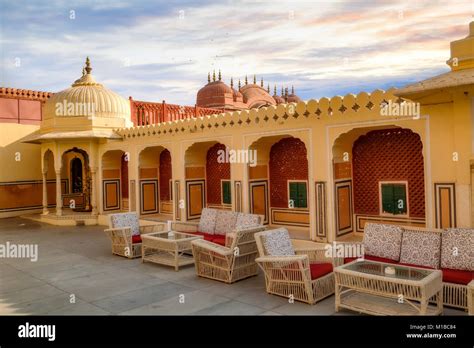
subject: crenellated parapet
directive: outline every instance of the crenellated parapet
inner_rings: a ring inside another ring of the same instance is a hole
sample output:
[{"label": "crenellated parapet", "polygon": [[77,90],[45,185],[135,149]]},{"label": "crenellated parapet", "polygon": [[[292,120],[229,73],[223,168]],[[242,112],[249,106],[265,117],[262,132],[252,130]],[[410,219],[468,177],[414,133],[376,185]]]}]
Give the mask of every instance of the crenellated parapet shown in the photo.
[{"label": "crenellated parapet", "polygon": [[195,118],[186,118],[116,130],[123,138],[131,138],[145,136],[159,136],[222,130],[224,129],[257,126],[264,126],[268,124],[275,124],[284,125],[298,120],[331,121],[351,121],[351,119],[373,119],[380,116],[380,108],[389,101],[396,102],[403,101],[393,94],[396,89],[389,89],[388,91],[376,90],[371,93],[363,92],[356,95],[350,94],[328,98],[324,97],[318,100],[311,99],[303,102],[282,104],[256,109],[228,112],[202,116]]},{"label": "crenellated parapet", "polygon": [[25,89],[21,89],[4,87],[0,87],[0,97],[8,98],[23,99],[34,100],[38,100],[43,102],[50,98],[54,93],[48,92],[31,90]]}]

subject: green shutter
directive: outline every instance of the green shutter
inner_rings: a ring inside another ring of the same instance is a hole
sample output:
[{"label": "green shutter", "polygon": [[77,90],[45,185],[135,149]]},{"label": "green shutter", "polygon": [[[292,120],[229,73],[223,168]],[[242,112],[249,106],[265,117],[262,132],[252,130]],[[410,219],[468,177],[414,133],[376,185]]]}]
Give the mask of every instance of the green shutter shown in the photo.
[{"label": "green shutter", "polygon": [[307,206],[307,194],[306,183],[298,182],[290,182],[289,185],[289,200],[293,200],[295,209],[296,208],[306,208]]},{"label": "green shutter", "polygon": [[394,210],[394,214],[406,214],[407,212],[406,190],[406,186],[398,184],[399,185],[393,185],[393,198]]},{"label": "green shutter", "polygon": [[289,187],[290,192],[289,197],[289,199],[293,201],[295,209],[297,206],[298,208],[298,183],[290,182]]},{"label": "green shutter", "polygon": [[383,184],[382,187],[382,208],[384,213],[389,213],[394,214],[394,198],[393,185],[387,184]]},{"label": "green shutter", "polygon": [[231,204],[231,188],[230,181],[222,181],[222,189],[223,195],[222,193],[223,199],[223,204]]},{"label": "green shutter", "polygon": [[298,183],[298,207],[301,208],[306,208],[307,206],[307,194],[306,183]]}]

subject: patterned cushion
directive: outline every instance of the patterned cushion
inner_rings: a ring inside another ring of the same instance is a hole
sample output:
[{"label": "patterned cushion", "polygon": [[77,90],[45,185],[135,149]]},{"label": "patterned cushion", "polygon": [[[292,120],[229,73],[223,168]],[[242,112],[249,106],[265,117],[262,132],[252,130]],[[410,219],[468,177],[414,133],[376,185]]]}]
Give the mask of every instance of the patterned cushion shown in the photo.
[{"label": "patterned cushion", "polygon": [[214,234],[216,222],[217,210],[208,208],[204,208],[201,213],[201,216],[200,221],[198,227],[198,231],[201,232],[207,233]]},{"label": "patterned cushion", "polygon": [[261,224],[261,219],[259,215],[254,214],[242,213],[238,213],[236,224],[236,228],[240,229],[249,228],[247,227],[257,226]]},{"label": "patterned cushion", "polygon": [[137,214],[133,212],[129,212],[131,213],[124,213],[112,214],[110,217],[111,228],[118,228],[129,227],[131,228],[132,236],[139,235],[140,235],[139,224],[139,220]]},{"label": "patterned cushion", "polygon": [[457,270],[461,270],[474,271],[474,229],[460,228],[452,228],[444,231],[442,235],[441,260],[441,268],[445,268]]},{"label": "patterned cushion", "polygon": [[215,234],[224,235],[231,232],[235,229],[236,222],[238,213],[230,211],[223,210],[219,210],[218,209],[217,214],[215,229]]},{"label": "patterned cushion", "polygon": [[401,252],[400,259],[400,263],[424,266],[438,269],[440,265],[440,256],[441,236],[439,233],[419,230],[404,230],[403,232]]},{"label": "patterned cushion", "polygon": [[364,229],[363,245],[364,247],[364,254],[380,257],[397,261],[399,261],[402,236],[402,230],[399,226],[370,223],[366,223]]},{"label": "patterned cushion", "polygon": [[287,228],[280,228],[273,230],[266,233],[263,239],[263,244],[266,251],[267,255],[274,256],[290,256],[295,254]]}]

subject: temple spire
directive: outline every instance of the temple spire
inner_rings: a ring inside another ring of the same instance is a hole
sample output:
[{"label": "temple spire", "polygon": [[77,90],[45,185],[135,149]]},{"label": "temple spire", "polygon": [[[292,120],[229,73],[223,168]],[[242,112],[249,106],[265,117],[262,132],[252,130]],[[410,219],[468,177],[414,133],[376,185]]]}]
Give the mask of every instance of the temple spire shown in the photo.
[{"label": "temple spire", "polygon": [[90,74],[92,70],[92,69],[90,65],[90,60],[88,56],[87,55],[86,61],[86,65],[85,70],[87,74]]},{"label": "temple spire", "polygon": [[218,80],[221,81],[222,80],[221,71],[219,68],[218,75]]},{"label": "temple spire", "polygon": [[82,76],[85,76],[86,74],[85,67],[83,67],[82,72]]}]

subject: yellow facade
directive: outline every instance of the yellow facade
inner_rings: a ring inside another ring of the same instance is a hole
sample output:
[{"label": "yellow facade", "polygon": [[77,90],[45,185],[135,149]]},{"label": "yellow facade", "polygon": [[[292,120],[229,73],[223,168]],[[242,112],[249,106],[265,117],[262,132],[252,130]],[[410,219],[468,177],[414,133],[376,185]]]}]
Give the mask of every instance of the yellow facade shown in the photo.
[{"label": "yellow facade", "polygon": [[[131,121],[126,99],[110,94],[111,104],[98,104],[98,114],[91,117],[80,115],[68,117],[54,116],[53,105],[63,99],[77,102],[77,95],[68,90],[58,94],[45,104],[41,127],[4,123],[1,128],[1,157],[3,165],[0,182],[20,185],[19,181],[51,183],[56,189],[43,190],[43,208],[7,209],[12,199],[20,199],[15,192],[2,193],[0,217],[43,211],[43,218],[55,223],[65,223],[67,205],[51,207],[51,194],[56,195],[56,203],[64,200],[58,193],[63,181],[70,178],[70,160],[78,154],[85,153],[89,167],[82,177],[91,179],[89,223],[103,223],[107,214],[119,209],[143,212],[160,212],[159,218],[184,220],[197,215],[204,204],[199,199],[203,194],[200,180],[205,179],[206,151],[217,142],[235,150],[257,150],[258,157],[256,167],[241,163],[230,163],[230,172],[232,205],[228,209],[258,212],[267,207],[269,225],[286,225],[296,238],[326,242],[359,235],[360,225],[372,219],[394,223],[441,228],[440,223],[466,227],[474,227],[474,113],[473,109],[474,81],[458,80],[452,85],[436,84],[398,90],[365,92],[247,110],[230,112],[197,118],[129,128]],[[382,129],[409,129],[418,135],[422,142],[425,218],[358,215],[353,212],[351,165],[354,142],[371,131]],[[305,145],[308,163],[307,208],[274,208],[265,203],[268,188],[262,186],[253,188],[253,184],[268,179],[271,146],[280,140],[289,137],[300,139]],[[474,26],[471,22],[469,38],[452,43],[450,65],[453,73],[472,74]],[[173,199],[161,201],[157,185],[143,180],[158,178],[160,169],[159,156],[166,148],[171,154],[172,179],[169,184],[173,192]],[[420,117],[385,116],[381,109],[388,103],[400,102],[404,101],[420,103]],[[128,164],[128,197],[122,197],[119,189],[121,173],[121,158],[126,155]],[[97,93],[98,84],[86,74],[78,88],[90,88]],[[77,149],[76,155],[64,156],[65,151]],[[21,161],[14,160],[17,152],[21,153]],[[89,101],[85,92],[80,102]],[[349,200],[347,207],[342,206],[341,200]],[[70,221],[84,218],[73,216]],[[349,181],[348,187],[339,184]]]}]

